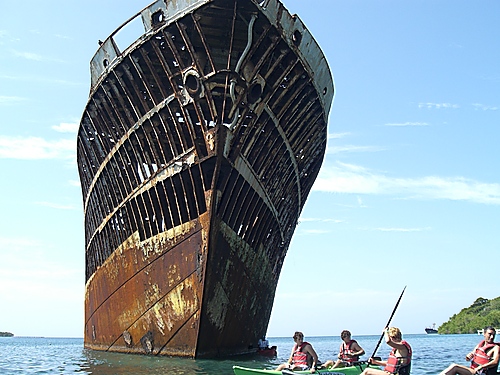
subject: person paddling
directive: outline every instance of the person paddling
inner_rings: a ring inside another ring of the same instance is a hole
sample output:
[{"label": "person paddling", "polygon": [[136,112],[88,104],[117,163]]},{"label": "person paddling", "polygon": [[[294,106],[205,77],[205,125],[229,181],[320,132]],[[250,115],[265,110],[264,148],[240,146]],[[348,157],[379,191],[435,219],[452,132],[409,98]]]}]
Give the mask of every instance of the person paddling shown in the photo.
[{"label": "person paddling", "polygon": [[378,366],[384,366],[383,370],[368,367],[363,371],[361,375],[386,375],[388,374],[409,375],[411,369],[412,349],[408,342],[402,339],[402,334],[399,328],[393,327],[385,329],[383,334],[386,342],[389,346],[393,348],[389,355],[388,359],[386,361],[378,360],[372,357],[367,361],[371,364]]}]

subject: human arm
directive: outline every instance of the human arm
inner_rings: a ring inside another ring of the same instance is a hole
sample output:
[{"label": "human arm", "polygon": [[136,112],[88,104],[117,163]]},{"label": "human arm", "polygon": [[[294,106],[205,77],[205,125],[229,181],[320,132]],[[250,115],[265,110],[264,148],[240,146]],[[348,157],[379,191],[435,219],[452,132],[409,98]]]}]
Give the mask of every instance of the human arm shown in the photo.
[{"label": "human arm", "polygon": [[371,356],[368,360],[368,363],[371,364],[378,366],[384,366],[384,368],[387,364],[387,361],[383,360],[379,360],[375,359],[372,357]]},{"label": "human arm", "polygon": [[316,369],[316,366],[318,362],[318,358],[317,354],[313,348],[312,345],[308,344],[304,349],[305,352],[309,354],[312,358],[313,361],[311,367],[311,373],[314,373]]},{"label": "human arm", "polygon": [[392,338],[390,337],[388,328],[387,327],[384,331],[384,337],[387,344],[393,348],[394,348],[399,351],[400,354],[404,357],[407,355],[408,351],[407,347],[400,341],[396,341]]},{"label": "human arm", "polygon": [[392,341],[392,340],[389,334],[389,328],[386,327],[383,332],[384,336],[384,339],[387,344],[391,346],[390,344]]},{"label": "human arm", "polygon": [[289,358],[287,362],[287,363],[291,365],[293,362],[293,355],[296,349],[296,345],[294,345],[291,351],[290,357]]},{"label": "human arm", "polygon": [[354,343],[353,341],[351,352],[351,356],[355,356],[359,357],[365,354],[365,352],[363,348],[355,341]]},{"label": "human arm", "polygon": [[474,355],[474,354],[476,350],[479,346],[479,344],[474,347],[474,348],[470,353],[466,354],[465,358],[467,361],[471,361],[473,359]]}]

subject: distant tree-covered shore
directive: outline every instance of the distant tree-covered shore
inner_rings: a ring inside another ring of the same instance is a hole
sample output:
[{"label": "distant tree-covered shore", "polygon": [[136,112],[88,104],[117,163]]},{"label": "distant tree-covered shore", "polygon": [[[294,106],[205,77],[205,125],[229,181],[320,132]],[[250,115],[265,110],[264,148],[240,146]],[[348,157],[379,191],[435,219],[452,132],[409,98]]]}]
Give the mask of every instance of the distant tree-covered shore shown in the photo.
[{"label": "distant tree-covered shore", "polygon": [[14,334],[9,332],[0,332],[0,337],[10,337],[14,336]]},{"label": "distant tree-covered shore", "polygon": [[487,326],[492,326],[495,328],[500,328],[500,297],[490,300],[480,297],[471,305],[472,306],[462,309],[458,314],[454,314],[449,320],[438,327],[438,334],[453,334],[476,333]]}]

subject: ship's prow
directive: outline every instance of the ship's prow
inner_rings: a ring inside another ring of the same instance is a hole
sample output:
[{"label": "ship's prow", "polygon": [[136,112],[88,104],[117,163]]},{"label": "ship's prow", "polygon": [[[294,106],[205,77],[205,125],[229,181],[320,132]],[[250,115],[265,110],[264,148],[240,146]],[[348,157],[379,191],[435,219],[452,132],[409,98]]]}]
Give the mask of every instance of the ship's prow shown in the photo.
[{"label": "ship's prow", "polygon": [[116,31],[101,44],[91,63],[91,93],[79,129],[77,150],[84,205],[86,245],[85,346],[96,350],[191,357],[213,357],[254,352],[257,342],[266,332],[282,265],[301,211],[321,166],[326,148],[328,115],[334,95],[334,85],[327,62],[318,45],[297,16],[291,16],[278,0],[158,0],[138,13],[146,31],[131,45],[121,50],[114,39]]}]

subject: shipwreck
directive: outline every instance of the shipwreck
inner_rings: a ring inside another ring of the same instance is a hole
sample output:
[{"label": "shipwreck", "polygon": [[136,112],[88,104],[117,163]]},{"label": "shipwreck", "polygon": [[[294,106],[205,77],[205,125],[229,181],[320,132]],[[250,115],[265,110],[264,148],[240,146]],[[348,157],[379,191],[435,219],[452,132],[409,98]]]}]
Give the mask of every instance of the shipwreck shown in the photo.
[{"label": "shipwreck", "polygon": [[[334,96],[334,84],[328,64],[319,46],[300,19],[292,14],[277,0],[157,0],[134,15],[100,44],[91,62],[91,81],[89,98],[82,116],[77,139],[77,154],[84,209],[86,276],[84,346],[92,349],[118,352],[205,358],[245,353],[254,350],[258,339],[266,333],[282,265],[304,204],[321,167],[326,149],[328,116]],[[130,45],[119,46],[116,36],[137,19],[141,22],[142,32]]]}]

